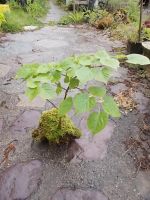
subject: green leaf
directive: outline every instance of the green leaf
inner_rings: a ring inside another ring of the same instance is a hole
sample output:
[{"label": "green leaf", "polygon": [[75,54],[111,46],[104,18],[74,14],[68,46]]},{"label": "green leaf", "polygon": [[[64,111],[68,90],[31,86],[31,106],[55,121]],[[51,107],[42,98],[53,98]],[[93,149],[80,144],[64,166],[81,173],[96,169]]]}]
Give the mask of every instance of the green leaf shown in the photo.
[{"label": "green leaf", "polygon": [[94,59],[93,56],[89,55],[82,55],[78,57],[79,60],[79,64],[84,66],[88,66],[92,65]]},{"label": "green leaf", "polygon": [[64,81],[64,83],[69,83],[69,78],[66,74]]},{"label": "green leaf", "polygon": [[119,67],[120,67],[119,62],[117,59],[113,58],[109,57],[111,58],[104,57],[103,58],[102,57],[100,61],[101,63],[101,64],[107,67],[113,68],[116,69]]},{"label": "green leaf", "polygon": [[107,83],[110,77],[111,77],[112,71],[110,68],[103,67],[105,68],[94,68],[92,69],[93,77],[96,81],[100,81],[104,83]]},{"label": "green leaf", "polygon": [[37,88],[27,88],[25,94],[31,101],[39,94],[39,89]]},{"label": "green leaf", "polygon": [[34,82],[39,81],[37,82],[46,83],[50,83],[51,78],[49,74],[39,74],[35,79],[34,77]]},{"label": "green leaf", "polygon": [[104,97],[106,94],[106,89],[104,88],[94,86],[92,87],[91,87],[88,89],[91,94],[95,96]]},{"label": "green leaf", "polygon": [[59,108],[59,113],[60,115],[64,115],[70,111],[73,105],[72,97],[69,97],[67,98],[60,103]]},{"label": "green leaf", "polygon": [[62,61],[61,61],[59,65],[65,70],[69,68],[75,68],[76,66],[75,62],[73,61],[75,61],[74,58],[75,57],[69,57],[67,58]]},{"label": "green leaf", "polygon": [[60,83],[58,83],[57,85],[56,92],[58,96],[62,91],[62,88]]},{"label": "green leaf", "polygon": [[35,81],[35,80],[31,78],[27,80],[27,87],[30,88],[34,88],[38,87],[39,83],[40,82]]},{"label": "green leaf", "polygon": [[93,79],[93,74],[91,70],[92,69],[90,69],[87,67],[82,67],[78,69],[77,68],[76,72],[75,72],[77,77],[81,83],[87,83],[85,82],[89,81]]},{"label": "green leaf", "polygon": [[97,59],[106,58],[110,58],[110,55],[104,50],[100,50],[102,51],[98,51],[95,55],[95,56]]},{"label": "green leaf", "polygon": [[37,70],[37,73],[40,74],[44,74],[50,71],[50,66],[47,64],[43,64],[39,65],[39,66]]},{"label": "green leaf", "polygon": [[95,134],[99,132],[104,129],[106,125],[108,122],[108,114],[104,112],[98,112],[100,113],[96,112],[94,112],[90,114],[87,120],[87,124],[90,131],[94,134]]},{"label": "green leaf", "polygon": [[105,101],[102,103],[103,110],[105,111],[105,112],[113,117],[120,117],[121,115],[118,107],[116,103],[113,98],[114,97],[109,96],[105,96],[103,100]]},{"label": "green leaf", "polygon": [[150,63],[150,59],[142,55],[138,54],[131,54],[127,56],[127,61],[126,62],[131,64],[144,65],[149,65]]},{"label": "green leaf", "polygon": [[74,89],[74,88],[78,87],[79,83],[79,80],[76,78],[71,78],[70,80],[69,87],[70,89]]},{"label": "green leaf", "polygon": [[54,88],[49,84],[45,83],[46,84],[42,84],[42,86],[40,88],[40,96],[45,99],[52,99],[56,97],[56,93]]},{"label": "green leaf", "polygon": [[90,111],[96,104],[96,101],[94,97],[89,97],[87,93],[80,93],[75,96],[73,101],[76,112],[81,113]]},{"label": "green leaf", "polygon": [[53,72],[52,75],[52,82],[54,83],[59,81],[61,77],[61,72],[57,70]]},{"label": "green leaf", "polygon": [[17,72],[16,78],[20,78],[27,79],[32,76],[36,74],[37,66],[38,68],[39,64],[29,64],[27,65],[23,65]]}]

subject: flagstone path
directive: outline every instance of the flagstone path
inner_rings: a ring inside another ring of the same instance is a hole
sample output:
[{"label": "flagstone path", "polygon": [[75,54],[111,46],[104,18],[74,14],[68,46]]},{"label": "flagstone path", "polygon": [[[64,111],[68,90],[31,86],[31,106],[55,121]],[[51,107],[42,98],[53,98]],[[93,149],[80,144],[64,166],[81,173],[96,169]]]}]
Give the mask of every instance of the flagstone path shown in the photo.
[{"label": "flagstone path", "polygon": [[[0,165],[0,200],[99,200],[150,200],[150,173],[148,170],[144,171],[135,166],[134,159],[128,154],[130,149],[126,151],[124,143],[127,139],[136,137],[140,132],[139,122],[145,114],[149,112],[148,107],[149,101],[147,93],[147,83],[136,82],[136,86],[128,69],[122,67],[113,75],[111,84],[107,85],[111,94],[118,94],[120,91],[127,90],[134,85],[134,90],[133,97],[137,104],[137,110],[122,115],[121,119],[113,121],[111,120],[105,129],[99,134],[94,137],[89,136],[85,121],[87,116],[80,117],[71,116],[77,126],[80,127],[83,133],[83,137],[70,145],[69,147],[44,144],[32,144],[31,134],[33,129],[37,127],[39,118],[42,111],[51,107],[49,103],[39,98],[31,102],[24,96],[25,84],[21,81],[15,79],[15,75],[18,68],[25,63],[46,63],[59,60],[70,55],[90,52],[94,52],[101,49],[105,49],[111,53],[114,53],[114,49],[123,48],[123,43],[116,41],[111,41],[105,33],[85,26],[69,27],[51,26],[45,25],[44,27],[38,30],[13,34],[8,34],[0,38],[0,160],[3,160],[3,152],[9,143],[14,140],[16,151],[10,155],[10,161],[6,164],[4,163]],[[51,9],[45,20],[46,25],[52,20],[58,20],[64,13],[60,8],[51,2]],[[150,136],[145,144],[150,145]],[[150,147],[145,147],[149,151]],[[62,99],[58,99],[58,102]]]}]

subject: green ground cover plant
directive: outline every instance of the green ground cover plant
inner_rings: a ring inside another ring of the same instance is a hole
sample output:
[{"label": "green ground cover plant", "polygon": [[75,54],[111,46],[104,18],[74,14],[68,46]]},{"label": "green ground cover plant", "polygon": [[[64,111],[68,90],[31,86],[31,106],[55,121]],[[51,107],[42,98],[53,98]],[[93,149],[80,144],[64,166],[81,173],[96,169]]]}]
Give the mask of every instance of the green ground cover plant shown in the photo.
[{"label": "green ground cover plant", "polygon": [[[104,50],[91,54],[85,54],[72,56],[56,63],[42,64],[26,64],[19,69],[17,73],[17,78],[21,78],[25,80],[27,84],[26,94],[31,101],[38,96],[50,101],[55,109],[43,113],[40,121],[39,128],[33,132],[33,139],[41,139],[45,138],[52,142],[58,142],[68,140],[71,136],[76,138],[80,137],[81,133],[75,126],[67,114],[72,111],[80,115],[88,112],[87,125],[93,135],[99,133],[103,129],[104,129],[108,122],[110,117],[118,118],[121,115],[118,107],[112,96],[109,95],[106,89],[106,85],[113,73],[113,71],[119,69],[119,62],[116,56],[111,56]],[[131,54],[133,55],[123,56],[127,63],[134,65],[143,65],[150,64],[150,60],[142,55]],[[59,97],[63,99],[57,107],[52,101]],[[93,84],[85,88],[91,80],[99,81],[98,85]],[[77,91],[73,96],[72,91]],[[69,132],[65,129],[69,127]],[[51,123],[52,127],[49,127]]]},{"label": "green ground cover plant", "polygon": [[8,12],[4,13],[5,20],[1,25],[1,26],[0,30],[4,32],[13,32],[11,33],[22,31],[24,26],[32,25],[36,25],[40,26],[41,24],[40,20],[38,18],[43,16],[47,13],[48,9],[48,4],[47,0],[42,0],[44,1],[39,0],[35,0],[33,4],[32,5],[29,1],[28,4],[26,7],[21,7],[16,1],[12,0],[11,0],[9,4],[10,8],[10,12]]}]

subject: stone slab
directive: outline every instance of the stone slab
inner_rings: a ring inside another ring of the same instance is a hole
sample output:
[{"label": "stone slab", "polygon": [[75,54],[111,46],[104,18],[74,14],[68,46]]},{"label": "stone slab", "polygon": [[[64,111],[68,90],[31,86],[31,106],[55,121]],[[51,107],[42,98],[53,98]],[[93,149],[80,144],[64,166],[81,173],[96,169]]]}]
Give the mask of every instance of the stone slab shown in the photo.
[{"label": "stone slab", "polygon": [[56,192],[56,194],[49,200],[108,200],[108,198],[102,194],[102,193],[98,191],[86,190],[77,189],[77,190],[61,189]]},{"label": "stone slab", "polygon": [[0,64],[0,78],[1,78],[7,75],[7,74],[11,68],[11,66],[9,65]]},{"label": "stone slab", "polygon": [[28,97],[24,96],[26,95],[20,94],[19,97],[20,100],[18,104],[16,105],[19,107],[34,108],[44,108],[46,103],[46,100],[41,99],[43,98],[38,97],[36,98],[32,101],[29,100]]},{"label": "stone slab", "polygon": [[36,160],[32,160],[32,161],[17,164],[7,169],[3,172],[2,173],[0,177],[0,200],[24,200],[28,198],[37,188],[40,180],[40,178],[42,175],[42,164],[40,161]]}]

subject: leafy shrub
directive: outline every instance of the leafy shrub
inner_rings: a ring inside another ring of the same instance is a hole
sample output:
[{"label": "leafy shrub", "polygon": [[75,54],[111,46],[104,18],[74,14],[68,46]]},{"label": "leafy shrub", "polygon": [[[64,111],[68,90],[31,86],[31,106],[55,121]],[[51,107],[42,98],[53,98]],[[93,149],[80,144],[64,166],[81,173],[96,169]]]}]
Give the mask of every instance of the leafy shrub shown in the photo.
[{"label": "leafy shrub", "polygon": [[13,9],[17,10],[15,9],[20,9],[21,8],[19,4],[16,2],[18,1],[12,0],[9,1],[9,5],[12,11]]},{"label": "leafy shrub", "polygon": [[24,26],[37,24],[39,23],[35,20],[37,19],[33,19],[31,15],[28,14],[21,9],[16,9],[18,10],[11,10],[11,12],[10,13],[6,13],[5,16],[6,21],[1,25],[1,27],[2,31],[6,32],[10,32],[14,33],[20,31],[22,31]]},{"label": "leafy shrub", "polygon": [[6,22],[5,17],[3,13],[0,13],[0,28],[2,24],[2,23]]},{"label": "leafy shrub", "polygon": [[115,29],[111,31],[111,36],[113,36],[113,38],[126,41],[129,40],[133,42],[137,42],[138,38],[138,24],[136,23],[132,23],[134,24],[120,24],[116,27],[115,28]]},{"label": "leafy shrub", "polygon": [[60,19],[59,24],[67,25],[68,24],[80,24],[84,22],[85,21],[84,16],[84,12],[76,12],[78,11],[74,12],[68,14],[64,16]]},{"label": "leafy shrub", "polygon": [[[56,108],[51,109],[51,110],[43,112],[41,116],[39,126],[32,134],[33,139],[40,141],[46,139],[51,142],[56,143],[63,143],[70,142],[70,140],[78,138],[80,138],[81,134],[80,130],[75,127],[75,126],[69,117],[66,115],[61,118],[60,119],[59,110]],[[61,126],[61,128],[58,127]]]},{"label": "leafy shrub", "polygon": [[150,41],[150,28],[144,28],[143,31],[143,39]]},{"label": "leafy shrub", "polygon": [[[66,114],[73,109],[77,113],[89,113],[89,116],[87,120],[87,124],[90,131],[94,134],[98,133],[105,127],[108,122],[110,116],[113,117],[120,117],[120,113],[117,105],[112,97],[108,95],[104,84],[106,84],[111,76],[113,71],[118,69],[119,65],[119,61],[114,57],[110,56],[106,51],[100,51],[94,54],[85,54],[77,56],[73,56],[65,59],[57,63],[44,64],[28,64],[19,69],[16,77],[26,80],[27,86],[26,94],[29,98],[31,100],[38,96],[51,101],[51,100],[56,98],[63,93],[64,98],[59,105],[58,110],[56,109],[47,112],[44,116],[44,120],[41,126],[40,122],[39,128],[33,135],[33,137],[43,136],[50,140],[56,141],[60,142],[60,137],[62,134],[62,140],[66,140],[63,138],[64,132],[64,128],[69,125],[63,126],[62,120],[66,118]],[[143,56],[134,54],[126,57],[128,63],[135,64],[150,64],[150,60]],[[93,85],[88,87],[86,90],[84,86],[91,80],[95,80],[101,82],[102,86],[101,87]],[[79,92],[73,96],[68,94],[72,90],[78,90]],[[79,137],[80,133],[75,131],[78,129],[74,128],[75,132]],[[50,128],[50,124],[53,120],[54,125]],[[72,133],[72,128],[69,127],[69,132]],[[47,129],[51,130],[47,135]],[[43,132],[38,132],[40,131],[42,126]],[[56,132],[56,125],[59,130]],[[53,113],[55,117],[51,117]],[[48,119],[46,119],[46,115],[48,115]],[[97,111],[92,111],[96,108]],[[58,117],[59,119],[59,127],[58,124]]]},{"label": "leafy shrub", "polygon": [[138,3],[139,5],[139,0],[127,0],[124,2],[121,0],[108,0],[108,4],[110,9],[114,11],[118,10],[123,9],[127,11],[129,19],[134,22],[138,21],[139,19],[139,8]]},{"label": "leafy shrub", "polygon": [[61,6],[62,5],[66,2],[63,0],[56,0],[56,3]]},{"label": "leafy shrub", "polygon": [[36,0],[32,5],[28,0],[28,5],[24,8],[20,7],[20,6],[16,1],[12,0],[10,1],[10,5],[11,11],[6,13],[5,14],[5,19],[6,19],[4,23],[2,23],[1,28],[2,31],[7,32],[11,32],[13,33],[17,32],[22,31],[24,26],[33,25],[39,25],[41,24],[37,17],[42,16],[45,14],[46,14],[48,8],[47,5],[47,0],[42,1],[40,0]]},{"label": "leafy shrub", "polygon": [[111,26],[114,21],[114,19],[112,15],[110,13],[108,16],[104,17],[101,19],[96,20],[94,24],[95,27],[99,29],[103,29],[108,28]]},{"label": "leafy shrub", "polygon": [[34,3],[29,2],[26,8],[27,12],[34,17],[41,17],[46,14],[48,9],[46,1],[42,1],[39,0],[35,1],[34,2]]},{"label": "leafy shrub", "polygon": [[139,21],[140,11],[138,4],[140,2],[136,0],[130,0],[127,7],[127,11],[129,19],[133,22],[138,22]]},{"label": "leafy shrub", "polygon": [[97,9],[92,10],[94,11],[87,10],[89,11],[86,11],[84,15],[85,15],[86,20],[91,24],[93,24],[91,25],[95,24],[96,21],[102,19],[103,17],[107,17],[109,14],[110,13],[105,10]]},{"label": "leafy shrub", "polygon": [[9,5],[0,5],[0,13],[10,12],[10,10]]}]

